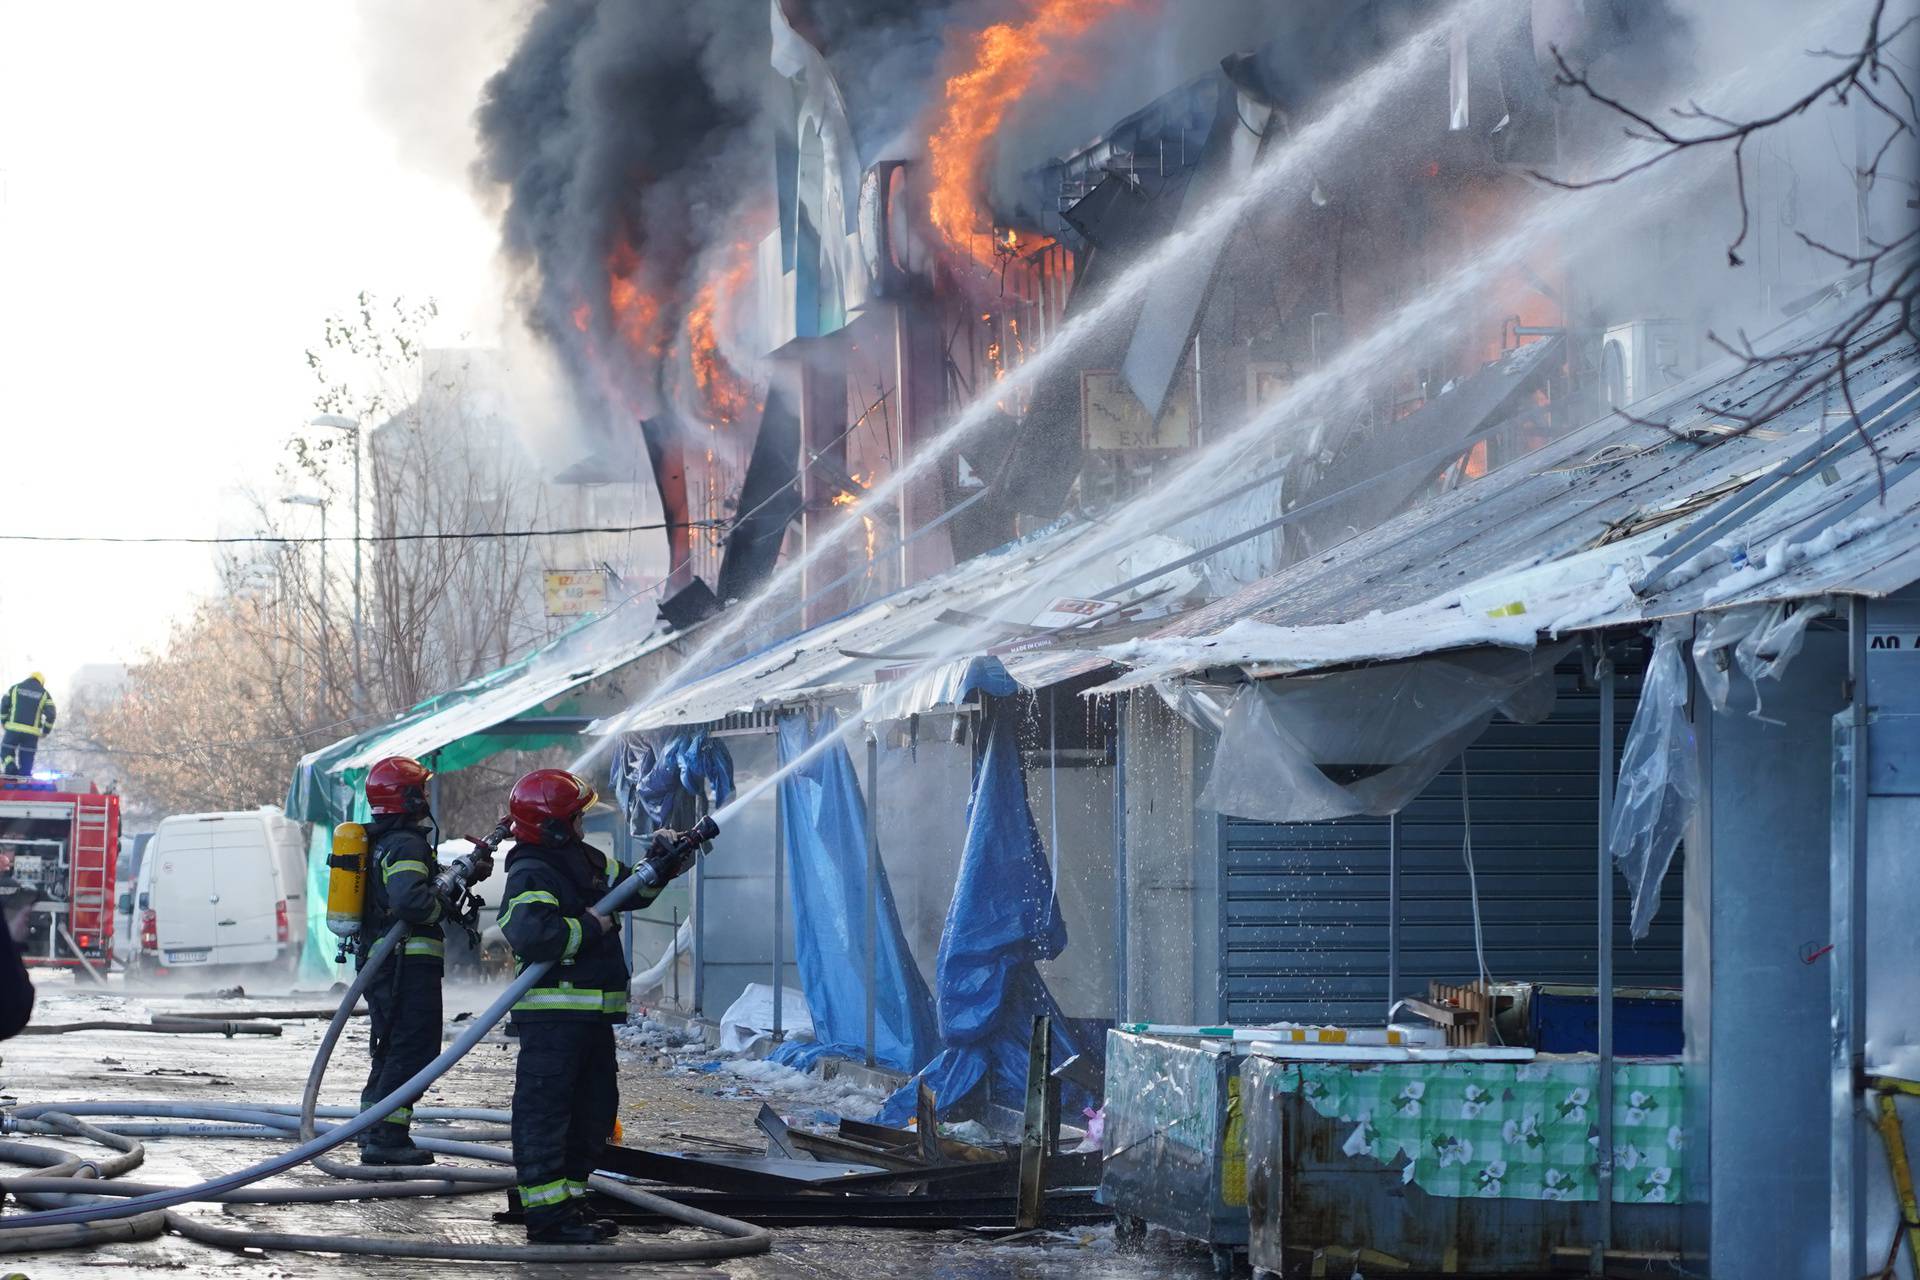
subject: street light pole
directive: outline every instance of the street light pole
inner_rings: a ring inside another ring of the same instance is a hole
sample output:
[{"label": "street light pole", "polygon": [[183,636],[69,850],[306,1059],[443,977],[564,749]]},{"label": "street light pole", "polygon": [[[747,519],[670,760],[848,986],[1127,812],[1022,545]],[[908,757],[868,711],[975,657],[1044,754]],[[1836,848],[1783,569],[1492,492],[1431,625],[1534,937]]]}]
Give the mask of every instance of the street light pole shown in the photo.
[{"label": "street light pole", "polygon": [[364,715],[367,709],[367,693],[364,674],[363,611],[362,599],[362,493],[361,426],[356,420],[339,415],[327,414],[310,419],[310,425],[340,430],[350,435],[353,447],[354,568],[353,575],[353,597],[354,601],[353,630],[355,702],[355,713]]}]

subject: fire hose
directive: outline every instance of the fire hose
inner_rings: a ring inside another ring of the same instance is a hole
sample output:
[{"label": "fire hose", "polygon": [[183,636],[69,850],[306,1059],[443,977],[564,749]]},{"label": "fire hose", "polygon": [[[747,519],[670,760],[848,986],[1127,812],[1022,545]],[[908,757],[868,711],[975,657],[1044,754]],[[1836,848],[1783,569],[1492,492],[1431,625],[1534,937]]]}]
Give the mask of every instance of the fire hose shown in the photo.
[{"label": "fire hose", "polygon": [[[181,1214],[155,1212],[191,1202],[223,1200],[260,1181],[289,1171],[364,1133],[394,1109],[412,1101],[476,1046],[552,967],[552,962],[531,963],[440,1055],[395,1090],[341,1124],[314,1133],[314,1101],[328,1058],[361,993],[399,942],[399,927],[380,939],[342,1000],[315,1059],[299,1114],[300,1144],[277,1156],[190,1187],[109,1188],[101,1178],[86,1175],[101,1166],[67,1160],[18,1187],[26,1203],[58,1205],[0,1219],[0,1253],[142,1237],[170,1228],[192,1238],[227,1248],[268,1248],[452,1260],[572,1261],[693,1261],[742,1256],[768,1251],[773,1237],[765,1228],[711,1214],[597,1175],[588,1184],[600,1193],[722,1237],[697,1241],[651,1241],[630,1245],[508,1246],[231,1231],[208,1227]],[[342,1195],[354,1199],[378,1186],[382,1195],[439,1195],[499,1186],[510,1172],[478,1169],[447,1169],[380,1182],[362,1182]],[[33,1108],[15,1113],[24,1118],[82,1127],[82,1136],[122,1151],[113,1173],[137,1166],[141,1157],[137,1140],[83,1123],[66,1112]],[[660,878],[644,863],[592,906],[596,914],[613,915],[640,887],[659,887]],[[238,1116],[272,1116],[265,1129],[282,1127],[278,1110],[193,1105],[180,1108],[183,1118],[234,1121]],[[511,1164],[510,1151],[425,1137],[426,1148]],[[675,845],[675,853],[689,854],[719,833],[711,818],[704,818]],[[21,1144],[3,1144],[0,1159],[25,1154]],[[105,1204],[97,1197],[133,1191],[119,1204]],[[114,1103],[88,1105],[116,1115]],[[269,1202],[300,1200],[275,1193]]]}]

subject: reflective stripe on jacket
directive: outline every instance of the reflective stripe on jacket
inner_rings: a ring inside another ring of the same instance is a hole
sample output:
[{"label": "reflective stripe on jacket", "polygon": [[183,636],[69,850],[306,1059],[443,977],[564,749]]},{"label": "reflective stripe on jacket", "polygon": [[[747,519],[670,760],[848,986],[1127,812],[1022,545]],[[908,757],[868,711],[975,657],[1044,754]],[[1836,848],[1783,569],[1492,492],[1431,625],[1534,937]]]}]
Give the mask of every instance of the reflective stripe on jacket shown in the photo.
[{"label": "reflective stripe on jacket", "polygon": [[407,817],[385,814],[368,825],[372,846],[372,863],[367,896],[367,929],[369,942],[375,941],[400,920],[409,926],[400,954],[420,958],[444,958],[444,935],[440,922],[446,909],[431,887],[440,869],[426,830]]},{"label": "reflective stripe on jacket", "polygon": [[512,1008],[515,1023],[591,1019],[625,1022],[628,1009],[628,969],[618,924],[604,932],[587,911],[609,890],[609,869],[619,867],[588,843],[574,841],[554,847],[519,844],[508,857],[504,903],[497,922],[516,956],[518,971],[543,960],[554,962],[541,984],[527,992]]},{"label": "reflective stripe on jacket", "polygon": [[6,732],[42,736],[53,727],[57,714],[54,701],[38,681],[29,679],[15,684],[8,690],[4,703],[0,708],[0,725]]}]

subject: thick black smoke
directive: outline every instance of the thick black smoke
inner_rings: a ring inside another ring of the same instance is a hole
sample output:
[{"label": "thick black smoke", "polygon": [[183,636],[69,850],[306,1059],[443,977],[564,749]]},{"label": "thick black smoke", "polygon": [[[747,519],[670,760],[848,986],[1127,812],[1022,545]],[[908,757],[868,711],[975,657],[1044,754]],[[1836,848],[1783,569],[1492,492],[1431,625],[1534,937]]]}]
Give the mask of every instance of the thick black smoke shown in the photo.
[{"label": "thick black smoke", "polygon": [[[613,340],[608,265],[623,245],[632,251],[631,261],[615,261],[662,309],[657,333],[669,336],[694,284],[689,278],[703,246],[744,214],[743,202],[764,194],[770,171],[757,144],[769,53],[765,0],[549,0],[537,10],[505,68],[489,79],[478,115],[481,180],[504,192],[503,252],[522,278],[520,302],[530,327],[549,339],[569,365],[586,410],[652,412],[661,391],[658,361]],[[576,314],[584,315],[603,359],[590,368],[577,331]]]},{"label": "thick black smoke", "polygon": [[[518,302],[531,329],[546,339],[566,364],[584,413],[610,423],[656,412],[666,400],[663,368],[711,247],[759,240],[773,228],[774,168],[771,146],[777,114],[792,114],[791,95],[772,70],[769,0],[547,0],[535,12],[507,64],[487,84],[478,116],[481,183],[504,195],[502,251],[520,280]],[[949,6],[917,0],[780,0],[790,21],[828,55],[837,75],[895,106],[917,100],[937,42],[937,19]],[[659,356],[617,338],[609,297],[609,262],[659,303]],[[581,315],[590,340],[581,341]]]}]

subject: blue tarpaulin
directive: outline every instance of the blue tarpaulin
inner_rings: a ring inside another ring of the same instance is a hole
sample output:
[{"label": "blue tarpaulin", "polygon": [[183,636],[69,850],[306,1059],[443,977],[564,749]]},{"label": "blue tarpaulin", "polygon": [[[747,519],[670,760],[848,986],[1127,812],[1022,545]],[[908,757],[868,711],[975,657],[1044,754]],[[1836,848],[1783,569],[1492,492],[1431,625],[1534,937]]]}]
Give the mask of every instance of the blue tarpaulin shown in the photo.
[{"label": "blue tarpaulin", "polygon": [[[803,1070],[823,1056],[864,1058],[867,957],[866,919],[868,816],[853,764],[844,743],[837,742],[791,772],[780,783],[782,833],[795,926],[795,959],[814,1026],[814,1042],[789,1042],[773,1054],[777,1062]],[[908,949],[883,867],[876,882],[875,1060],[896,1070],[911,1071],[923,1064],[938,1046],[932,999]],[[814,725],[800,713],[783,717],[778,726],[779,763],[789,765],[821,740],[838,734],[839,718],[829,711]]]},{"label": "blue tarpaulin", "polygon": [[[1035,965],[1058,955],[1067,945],[1067,932],[1057,904],[1047,852],[1031,810],[1019,752],[1019,703],[991,695],[985,702],[982,752],[977,760],[968,808],[968,827],[956,889],[944,924],[937,966],[938,1008],[942,1051],[909,1083],[889,1098],[879,1117],[881,1123],[903,1124],[914,1115],[918,1081],[928,1085],[942,1114],[986,1084],[994,1101],[1018,1109],[1024,1101],[1033,1016],[1044,1013],[1053,1015],[1055,1064],[1080,1051]],[[1012,682],[996,662],[969,675],[974,687],[989,695],[1014,693]]]},{"label": "blue tarpaulin", "polygon": [[661,826],[679,830],[691,826],[699,811],[693,801],[705,800],[709,811],[722,807],[734,792],[733,761],[724,744],[703,730],[675,735],[662,748],[638,734],[627,736],[614,752],[608,778],[634,835],[644,835]]}]

